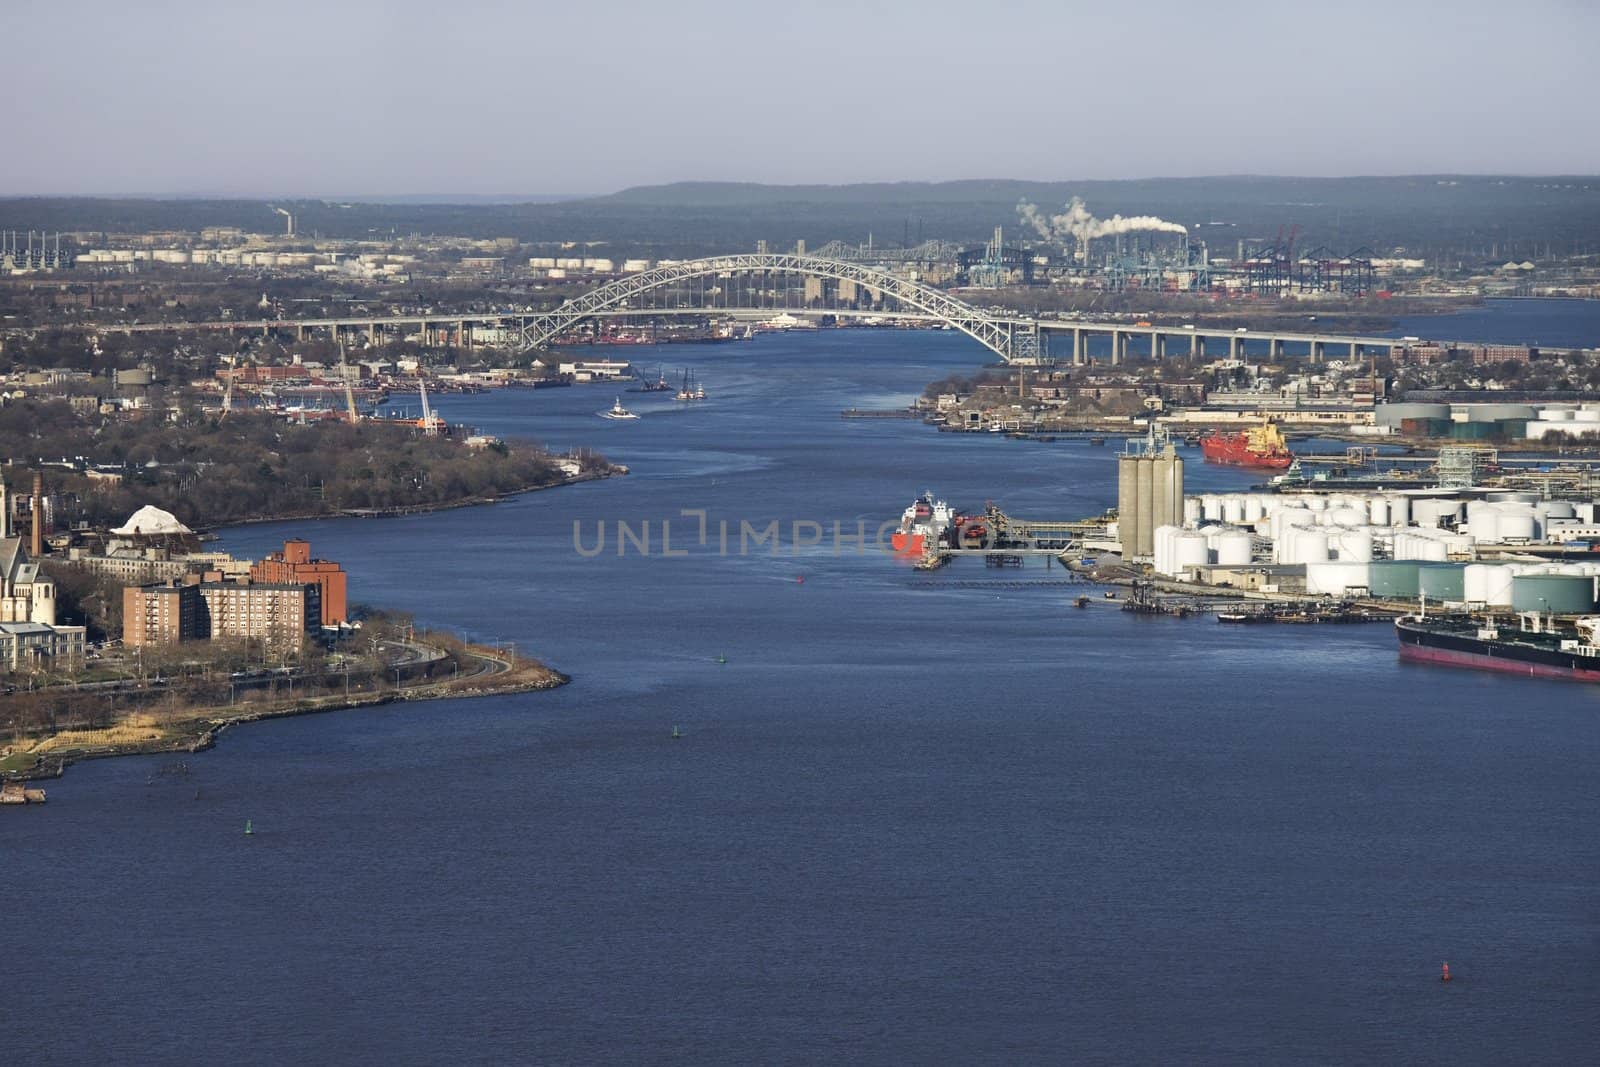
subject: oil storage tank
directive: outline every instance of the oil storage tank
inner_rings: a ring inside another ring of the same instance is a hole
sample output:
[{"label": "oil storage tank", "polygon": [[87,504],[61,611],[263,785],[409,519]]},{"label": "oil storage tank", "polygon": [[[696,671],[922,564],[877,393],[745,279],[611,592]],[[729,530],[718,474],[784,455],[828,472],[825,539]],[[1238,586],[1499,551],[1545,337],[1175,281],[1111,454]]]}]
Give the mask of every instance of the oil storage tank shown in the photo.
[{"label": "oil storage tank", "polygon": [[1595,579],[1589,576],[1558,574],[1523,574],[1512,578],[1512,606],[1514,610],[1532,612],[1549,612],[1557,614],[1585,614],[1596,610]]},{"label": "oil storage tank", "polygon": [[1409,560],[1381,560],[1372,562],[1369,566],[1369,586],[1372,596],[1382,599],[1415,600],[1418,596],[1420,563]]},{"label": "oil storage tank", "polygon": [[1465,597],[1465,565],[1452,563],[1429,563],[1418,567],[1418,593],[1432,600],[1464,601]]}]

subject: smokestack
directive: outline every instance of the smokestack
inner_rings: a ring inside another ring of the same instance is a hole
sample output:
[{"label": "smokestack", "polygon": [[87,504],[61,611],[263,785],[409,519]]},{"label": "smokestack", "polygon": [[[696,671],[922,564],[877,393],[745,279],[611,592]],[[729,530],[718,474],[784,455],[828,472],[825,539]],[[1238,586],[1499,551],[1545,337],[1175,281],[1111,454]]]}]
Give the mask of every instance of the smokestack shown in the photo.
[{"label": "smokestack", "polygon": [[44,510],[43,477],[41,472],[36,472],[34,478],[32,504],[32,525],[30,555],[35,559],[42,557],[44,545]]}]

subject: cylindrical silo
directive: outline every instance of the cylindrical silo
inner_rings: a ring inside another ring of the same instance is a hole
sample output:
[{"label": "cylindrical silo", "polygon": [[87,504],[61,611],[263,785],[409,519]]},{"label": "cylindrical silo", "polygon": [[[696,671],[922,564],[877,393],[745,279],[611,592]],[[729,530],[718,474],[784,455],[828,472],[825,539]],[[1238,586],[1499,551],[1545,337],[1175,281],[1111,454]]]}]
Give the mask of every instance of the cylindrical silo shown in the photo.
[{"label": "cylindrical silo", "polygon": [[1593,579],[1586,576],[1551,574],[1525,574],[1512,578],[1512,608],[1517,611],[1546,612],[1557,614],[1586,614],[1594,611],[1596,606]]},{"label": "cylindrical silo", "polygon": [[1419,591],[1419,564],[1414,561],[1396,560],[1374,561],[1369,565],[1369,587],[1373,596],[1385,599],[1416,599]]},{"label": "cylindrical silo", "polygon": [[1465,600],[1465,565],[1450,563],[1436,563],[1419,568],[1419,593],[1431,600],[1444,600],[1459,602]]},{"label": "cylindrical silo", "polygon": [[1248,566],[1252,561],[1252,536],[1244,531],[1228,531],[1218,535],[1215,542],[1217,559],[1217,564],[1224,566]]},{"label": "cylindrical silo", "polygon": [[1294,552],[1295,562],[1308,564],[1329,561],[1329,547],[1327,534],[1319,529],[1300,529],[1294,532],[1295,544]]},{"label": "cylindrical silo", "polygon": [[1181,573],[1194,567],[1206,566],[1209,562],[1209,553],[1205,535],[1195,532],[1180,532],[1174,539],[1176,573]]},{"label": "cylindrical silo", "polygon": [[1369,528],[1347,528],[1334,535],[1337,541],[1338,558],[1343,561],[1370,562],[1373,556],[1373,537]]}]

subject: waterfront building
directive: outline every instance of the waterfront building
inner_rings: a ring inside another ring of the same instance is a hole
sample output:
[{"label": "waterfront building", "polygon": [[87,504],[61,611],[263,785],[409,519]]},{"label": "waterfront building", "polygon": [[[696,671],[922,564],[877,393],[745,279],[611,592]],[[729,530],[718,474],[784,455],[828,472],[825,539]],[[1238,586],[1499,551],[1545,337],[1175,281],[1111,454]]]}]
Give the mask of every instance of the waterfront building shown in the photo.
[{"label": "waterfront building", "polygon": [[307,633],[319,628],[321,615],[320,587],[314,583],[287,583],[220,580],[220,574],[190,575],[166,583],[124,588],[123,640],[126,646],[164,646],[191,640],[216,640],[237,639],[260,640],[267,646],[283,652],[299,652],[305,648]]},{"label": "waterfront building", "polygon": [[211,640],[237,638],[263,641],[267,646],[283,652],[299,652],[305,648],[307,633],[319,627],[321,615],[319,586],[315,584],[232,582],[202,582],[198,587],[204,608],[203,627]]},{"label": "waterfront building", "polygon": [[324,626],[335,626],[348,622],[347,591],[347,576],[338,563],[312,558],[309,542],[301,539],[292,539],[285,542],[282,551],[271,554],[251,567],[249,576],[256,582],[303,584],[316,584],[320,591],[320,623]]},{"label": "waterfront building", "polygon": [[196,639],[202,636],[200,629],[204,607],[197,582],[170,581],[159,584],[125,587],[123,591],[123,642],[126,647],[163,646]]}]

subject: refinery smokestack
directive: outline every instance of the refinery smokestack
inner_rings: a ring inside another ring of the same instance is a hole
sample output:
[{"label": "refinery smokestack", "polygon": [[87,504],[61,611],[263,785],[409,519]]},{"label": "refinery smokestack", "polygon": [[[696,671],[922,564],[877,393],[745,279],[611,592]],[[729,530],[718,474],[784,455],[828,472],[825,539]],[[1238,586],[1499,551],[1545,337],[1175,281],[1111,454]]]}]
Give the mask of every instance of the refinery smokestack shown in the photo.
[{"label": "refinery smokestack", "polygon": [[41,472],[36,472],[34,476],[32,504],[32,521],[30,555],[35,559],[42,557],[44,544],[44,508],[43,477]]}]

